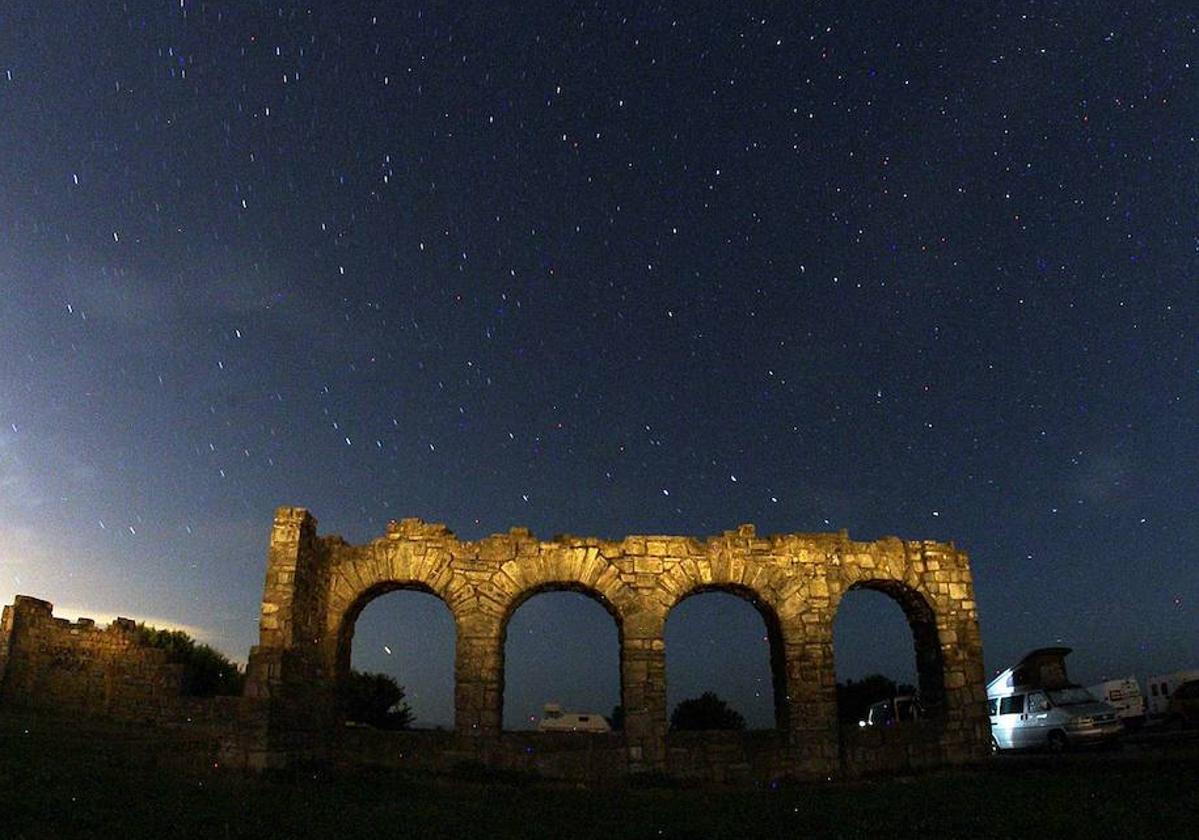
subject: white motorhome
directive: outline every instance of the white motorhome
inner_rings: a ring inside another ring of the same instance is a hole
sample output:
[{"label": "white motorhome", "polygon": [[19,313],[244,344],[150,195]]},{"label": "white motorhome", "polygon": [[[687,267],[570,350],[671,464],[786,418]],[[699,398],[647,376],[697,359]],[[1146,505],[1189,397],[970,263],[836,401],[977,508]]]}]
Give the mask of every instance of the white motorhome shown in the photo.
[{"label": "white motorhome", "polygon": [[1088,692],[1098,700],[1112,706],[1121,720],[1127,725],[1139,725],[1144,719],[1146,712],[1145,698],[1135,677],[1130,677],[1108,680],[1089,687]]},{"label": "white motorhome", "polygon": [[1146,710],[1150,720],[1161,720],[1166,715],[1171,696],[1177,687],[1185,682],[1199,679],[1199,670],[1191,669],[1149,677],[1147,681]]},{"label": "white motorhome", "polygon": [[987,686],[988,709],[990,713],[993,751],[1046,746],[1057,751],[1070,745],[1109,742],[1121,734],[1124,727],[1113,708],[1094,699],[1087,690],[1070,682],[1067,676],[1064,659],[1072,650],[1061,646],[1034,650],[993,679]]},{"label": "white motorhome", "polygon": [[558,703],[547,703],[544,707],[543,715],[538,724],[538,731],[547,732],[579,732],[602,733],[610,732],[611,728],[605,717],[599,714],[568,712],[563,710]]}]

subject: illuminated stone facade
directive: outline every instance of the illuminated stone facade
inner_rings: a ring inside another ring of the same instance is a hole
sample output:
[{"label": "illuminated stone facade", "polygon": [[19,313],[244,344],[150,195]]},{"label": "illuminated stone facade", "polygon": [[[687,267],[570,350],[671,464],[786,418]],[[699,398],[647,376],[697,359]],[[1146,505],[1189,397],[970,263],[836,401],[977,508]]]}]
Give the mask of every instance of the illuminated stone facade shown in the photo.
[{"label": "illuminated stone facade", "polygon": [[[511,765],[515,752],[505,742],[529,736],[501,732],[506,625],[515,610],[528,598],[543,591],[568,590],[589,594],[610,612],[618,628],[625,729],[616,739],[622,772],[657,771],[713,777],[695,765],[760,763],[760,775],[817,778],[895,766],[907,767],[970,761],[986,754],[989,734],[978,619],[967,555],[948,544],[888,538],[872,542],[853,542],[846,533],[758,536],[751,524],[706,540],[674,536],[630,536],[618,541],[566,536],[543,542],[522,528],[474,542],[461,542],[446,527],[411,518],[389,524],[386,535],[364,546],[349,545],[338,536],[319,536],[307,510],[285,507],[276,512],[269,550],[258,645],[251,651],[246,692],[269,705],[268,763],[278,763],[326,754],[341,742],[334,698],[338,681],[348,673],[355,621],[365,605],[388,590],[413,589],[434,594],[447,604],[456,625],[455,731],[447,750],[472,760]],[[767,747],[723,747],[725,735],[705,743],[667,733],[664,627],[671,609],[689,595],[720,590],[746,598],[762,614],[769,636],[777,728]],[[913,633],[922,697],[931,715],[899,745],[842,737],[838,730],[833,652],[833,622],[842,596],[856,587],[884,591],[903,608]],[[890,756],[872,766],[871,755]]]}]

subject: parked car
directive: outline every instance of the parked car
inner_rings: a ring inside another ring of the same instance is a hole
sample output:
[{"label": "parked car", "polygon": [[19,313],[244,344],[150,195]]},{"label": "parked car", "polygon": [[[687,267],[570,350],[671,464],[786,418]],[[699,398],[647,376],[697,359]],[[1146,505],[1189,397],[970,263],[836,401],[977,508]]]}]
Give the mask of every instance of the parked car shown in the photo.
[{"label": "parked car", "polygon": [[1171,695],[1167,711],[1167,720],[1176,722],[1185,727],[1192,727],[1199,726],[1199,679],[1183,682]]},{"label": "parked car", "polygon": [[993,679],[987,686],[988,710],[991,718],[993,751],[1042,747],[1060,750],[1072,745],[1110,743],[1123,732],[1123,725],[1112,707],[1098,701],[1084,688],[1068,681],[1064,658],[1071,652],[1070,648],[1054,647],[1034,650]]},{"label": "parked car", "polygon": [[923,717],[923,712],[917,697],[912,694],[902,694],[874,703],[869,707],[866,718],[859,721],[859,727],[890,726],[915,721]]}]

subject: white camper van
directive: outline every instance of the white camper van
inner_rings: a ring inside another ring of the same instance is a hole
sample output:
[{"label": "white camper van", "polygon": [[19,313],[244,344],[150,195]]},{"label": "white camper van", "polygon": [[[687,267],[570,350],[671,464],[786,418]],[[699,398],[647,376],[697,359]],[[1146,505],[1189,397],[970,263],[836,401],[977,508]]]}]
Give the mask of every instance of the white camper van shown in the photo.
[{"label": "white camper van", "polygon": [[538,724],[538,731],[547,732],[577,732],[606,733],[612,730],[604,716],[598,714],[569,712],[563,711],[560,705],[556,703],[547,703],[544,707],[543,715]]},{"label": "white camper van", "polygon": [[1199,670],[1192,669],[1149,677],[1147,681],[1146,709],[1149,720],[1160,721],[1165,717],[1169,704],[1171,695],[1182,683],[1194,680],[1199,680]]},{"label": "white camper van", "polygon": [[993,751],[1039,747],[1062,749],[1069,745],[1110,742],[1123,732],[1123,725],[1112,707],[1093,698],[1086,689],[1071,683],[1067,678],[1064,661],[1071,648],[1053,647],[1034,650],[993,679],[987,686],[988,707],[991,721]]},{"label": "white camper van", "polygon": [[1088,691],[1094,698],[1111,706],[1115,709],[1118,717],[1128,726],[1136,726],[1143,722],[1146,713],[1145,698],[1134,675],[1124,678],[1110,680],[1088,687]]}]

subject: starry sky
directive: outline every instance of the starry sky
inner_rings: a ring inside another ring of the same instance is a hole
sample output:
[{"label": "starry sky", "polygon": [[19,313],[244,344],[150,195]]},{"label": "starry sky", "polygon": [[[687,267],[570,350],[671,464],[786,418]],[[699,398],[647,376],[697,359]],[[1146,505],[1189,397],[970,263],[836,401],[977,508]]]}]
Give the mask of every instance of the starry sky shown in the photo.
[{"label": "starry sky", "polygon": [[[93,616],[130,615],[183,625],[242,660],[253,642],[272,512],[280,503],[309,507],[324,531],[364,543],[403,515],[444,522],[466,539],[525,524],[538,534],[715,533],[751,521],[764,533],[848,529],[851,536],[949,539],[971,553],[989,671],[1041,644],[1071,644],[1079,680],[1199,666],[1199,14],[1192,3],[769,4],[114,2],[87,4],[8,0],[0,9],[0,600],[26,592]],[[615,626],[598,605],[565,592],[535,597],[514,616],[508,645],[509,726],[552,698],[606,712],[617,690]],[[712,594],[682,605],[667,627],[671,697],[715,687],[755,722],[770,712],[764,626],[749,605]],[[448,722],[453,630],[443,606],[400,593],[371,604],[360,619],[355,664],[394,670],[427,722]],[[838,676],[912,673],[912,645],[897,607],[881,596],[854,592],[837,624]],[[419,627],[438,628],[414,654]]]}]

